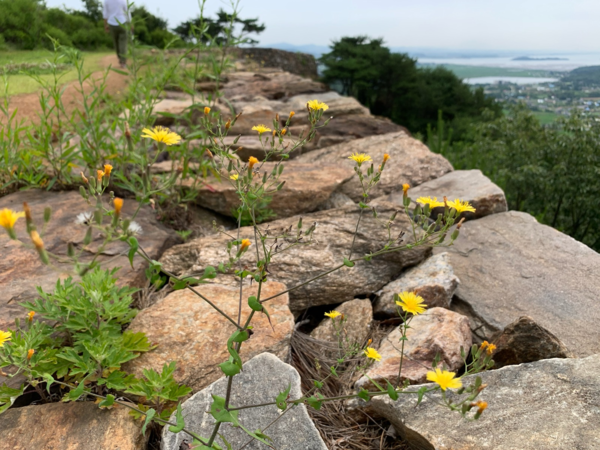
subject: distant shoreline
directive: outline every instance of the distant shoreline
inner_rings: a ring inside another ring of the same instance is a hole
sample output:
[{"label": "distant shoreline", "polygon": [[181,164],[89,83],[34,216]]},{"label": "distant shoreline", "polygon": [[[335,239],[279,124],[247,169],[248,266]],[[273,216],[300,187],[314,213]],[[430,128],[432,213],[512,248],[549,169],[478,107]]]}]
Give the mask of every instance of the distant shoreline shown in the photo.
[{"label": "distant shoreline", "polygon": [[537,57],[520,56],[522,57],[517,57],[512,59],[512,61],[566,61],[570,60],[568,58],[552,57],[541,57],[535,58]]}]

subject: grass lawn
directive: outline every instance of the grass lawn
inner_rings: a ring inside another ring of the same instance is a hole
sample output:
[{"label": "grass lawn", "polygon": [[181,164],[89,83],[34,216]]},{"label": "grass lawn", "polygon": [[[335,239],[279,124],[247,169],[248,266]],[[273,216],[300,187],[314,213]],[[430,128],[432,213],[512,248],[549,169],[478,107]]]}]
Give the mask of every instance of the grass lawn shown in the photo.
[{"label": "grass lawn", "polygon": [[560,116],[560,115],[550,112],[534,111],[533,114],[536,118],[537,117],[541,124],[544,125],[552,123],[557,120]]},{"label": "grass lawn", "polygon": [[[550,75],[549,71],[541,70],[518,69],[494,67],[447,64],[440,64],[455,73],[460,78],[470,78],[494,76],[532,77],[546,77]],[[429,67],[433,65],[428,64],[423,66]]]},{"label": "grass lawn", "polygon": [[[48,50],[34,50],[32,51],[0,51],[0,66],[11,64],[20,64],[24,63],[37,64],[52,60],[53,56],[52,52]],[[29,76],[25,74],[12,74],[8,76],[9,87],[8,91],[9,95],[21,94],[35,92],[40,89],[38,83]],[[102,52],[84,52],[84,69],[87,71],[97,71],[102,69],[101,60],[107,55],[113,54],[109,50]],[[69,69],[60,73],[61,77],[60,82],[65,83],[73,80],[77,78],[75,69]],[[53,75],[45,74],[40,76],[46,79],[50,79]]]}]

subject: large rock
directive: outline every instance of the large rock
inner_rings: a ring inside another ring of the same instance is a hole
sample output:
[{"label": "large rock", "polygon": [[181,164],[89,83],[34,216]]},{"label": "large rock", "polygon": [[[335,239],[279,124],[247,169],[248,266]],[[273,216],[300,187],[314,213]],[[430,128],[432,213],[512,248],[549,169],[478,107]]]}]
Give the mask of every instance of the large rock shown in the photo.
[{"label": "large rock", "polygon": [[[382,342],[379,351],[382,357],[381,361],[376,361],[369,369],[366,375],[380,384],[386,384],[386,379],[395,385],[402,381],[407,380],[412,384],[425,382],[427,372],[431,370],[432,363],[438,352],[441,358],[438,366],[444,366],[447,370],[456,371],[465,365],[461,355],[461,347],[468,353],[472,342],[468,318],[459,314],[443,308],[431,308],[426,313],[414,317],[406,334],[401,380],[398,379],[401,349],[401,334],[399,328],[394,329]],[[367,377],[363,377],[355,384],[360,388],[373,388],[371,381]]]},{"label": "large rock", "polygon": [[448,260],[448,254],[444,252],[433,256],[417,266],[408,270],[397,279],[385,286],[378,294],[378,298],[374,305],[374,313],[377,318],[397,317],[397,306],[394,301],[394,295],[405,291],[414,292],[425,300],[425,304],[430,308],[435,307],[449,308],[454,293],[459,283],[459,279],[455,275],[453,269]]},{"label": "large rock", "polygon": [[[71,276],[78,279],[72,272],[72,265],[55,262],[50,266],[43,265],[34,250],[25,248],[15,241],[9,239],[3,229],[0,235],[0,252],[3,256],[0,260],[0,329],[5,329],[13,324],[15,318],[25,316],[26,312],[18,303],[37,298],[36,286],[40,286],[46,291],[53,291],[57,280]],[[93,210],[76,191],[51,192],[37,190],[19,191],[0,199],[0,209],[9,208],[18,211],[23,211],[23,201],[29,203],[37,228],[42,230],[44,208],[48,207],[52,208],[52,216],[45,232],[41,233],[46,249],[50,252],[66,258],[68,242],[81,249],[86,231],[86,227],[75,223],[76,215]],[[155,219],[155,213],[148,207],[142,207],[135,219],[142,227],[143,233],[138,236],[139,243],[152,259],[158,259],[165,249],[181,241],[174,231],[167,229]],[[97,260],[106,268],[122,267],[117,274],[120,285],[142,286],[146,281],[145,273],[146,263],[140,258],[135,258],[133,270],[127,258],[128,245],[122,242],[114,242],[105,249]],[[90,262],[93,256],[92,251],[98,248],[103,239],[96,233],[92,242],[88,247],[91,251],[84,251],[80,262]],[[25,242],[31,242],[26,232],[24,219],[20,219],[15,227],[18,237]],[[125,199],[122,216],[130,217],[138,207],[134,200]]]},{"label": "large rock", "polygon": [[369,109],[352,97],[342,96],[334,91],[330,91],[319,94],[298,95],[291,98],[286,102],[286,110],[282,111],[281,119],[286,120],[289,112],[293,110],[296,114],[292,120],[294,125],[303,125],[308,124],[308,120],[307,103],[312,100],[318,100],[327,104],[329,108],[323,115],[323,121],[330,117],[334,117],[350,115],[357,115],[370,116]]},{"label": "large rock", "polygon": [[[582,359],[554,359],[506,367],[479,375],[487,386],[479,397],[490,405],[478,421],[465,420],[457,413],[439,406],[440,393],[428,394],[420,405],[415,407],[416,397],[402,394],[397,403],[386,397],[378,397],[370,402],[370,407],[377,415],[387,418],[401,435],[415,450],[572,450],[597,450],[600,446],[600,418],[598,396],[600,389],[600,360],[596,355]],[[463,378],[463,385],[473,385],[475,375]]]},{"label": "large rock", "polygon": [[106,450],[145,450],[149,432],[144,436],[141,431],[141,423],[135,421],[129,414],[129,409],[116,405],[112,410],[101,410],[94,402],[79,402],[59,403],[13,408],[3,413],[0,422],[0,450],[32,449],[79,450],[99,449]]},{"label": "large rock", "polygon": [[[445,195],[449,200],[460,199],[468,202],[477,209],[475,213],[469,212],[464,213],[465,219],[474,219],[501,212],[507,211],[506,199],[503,191],[479,170],[458,170],[446,174],[438,178],[426,182],[415,187],[409,191],[413,201],[422,196],[426,197],[430,196],[442,199]],[[403,205],[403,192],[400,190],[387,196],[384,200]],[[443,212],[441,207],[439,212]]]},{"label": "large rock", "polygon": [[[229,355],[226,345],[227,340],[235,330],[234,326],[224,318],[206,302],[189,290],[185,289],[173,292],[152,306],[143,310],[138,314],[129,327],[129,331],[146,333],[149,341],[159,345],[155,350],[143,354],[138,358],[129,362],[124,366],[125,370],[139,376],[145,368],[153,368],[160,372],[164,364],[177,361],[177,369],[174,375],[177,381],[190,387],[195,391],[199,391],[223,375],[218,365],[228,359]],[[288,307],[288,295],[283,295],[268,303],[267,309],[271,317],[271,322],[263,313],[255,314],[252,322],[254,332],[251,338],[243,344],[241,355],[245,361],[260,353],[271,352],[283,358],[287,357],[289,342],[294,324],[294,319]],[[196,289],[232,318],[237,319],[240,298],[239,287],[212,285],[200,285]],[[247,297],[257,294],[258,284],[245,288],[243,292],[242,323],[244,323],[251,311],[247,303]],[[263,298],[285,290],[285,286],[280,283],[271,282],[263,284],[262,291]]]},{"label": "large rock", "polygon": [[229,75],[229,82],[223,86],[223,91],[226,98],[238,95],[259,95],[274,100],[292,97],[300,94],[319,93],[326,92],[327,88],[324,84],[286,72],[275,72],[266,74],[249,72],[237,72]]},{"label": "large rock", "polygon": [[[274,448],[281,450],[327,450],[327,446],[323,442],[304,405],[295,406],[283,414],[275,405],[239,411],[239,421],[246,428],[252,431],[260,430],[271,438]],[[245,363],[242,372],[234,378],[230,404],[236,407],[272,402],[278,393],[290,387],[289,398],[294,399],[302,396],[300,377],[297,371],[291,366],[282,362],[272,354],[264,353]],[[214,427],[214,419],[209,413],[213,394],[225,398],[227,386],[227,378],[221,378],[183,403],[182,408],[187,428],[205,438],[210,436]],[[239,428],[233,428],[229,423],[221,424],[219,432],[231,445],[233,449],[238,449],[252,439]],[[174,434],[165,427],[162,434],[161,450],[179,450],[186,437],[185,433]],[[253,441],[244,448],[248,450],[259,450],[265,448],[264,444]],[[226,448],[220,437],[215,441]]]},{"label": "large rock", "polygon": [[497,347],[494,353],[495,368],[499,368],[507,365],[512,365],[537,361],[542,359],[561,358],[572,357],[571,353],[559,339],[547,330],[536,323],[530,317],[524,316],[507,326],[503,331],[493,338],[493,342]]},{"label": "large rock", "polygon": [[474,221],[466,222],[461,229],[461,234],[452,247],[434,252],[447,251],[450,255],[450,263],[461,282],[455,294],[452,308],[469,315],[472,320],[472,328],[479,339],[490,341],[495,333],[525,314],[558,338],[579,357],[600,353],[600,305],[597,294],[600,289],[600,255],[583,244],[550,227],[540,224],[529,214],[511,211],[491,215]]},{"label": "large rock", "polygon": [[[409,135],[408,130],[401,126],[394,123],[390,120],[385,118],[361,114],[336,116],[330,121],[326,127],[319,128],[318,132],[319,134],[318,147],[322,148],[351,140],[377,135],[392,133],[402,131]],[[326,114],[331,115],[328,110]]]},{"label": "large rock", "polygon": [[[348,256],[359,214],[358,208],[351,206],[319,212],[304,216],[303,223],[305,231],[315,222],[317,226],[311,245],[296,245],[277,255],[269,266],[269,279],[282,282],[291,287],[309,280],[343,262],[343,258]],[[419,247],[407,251],[390,253],[374,258],[371,262],[358,261],[354,268],[345,267],[290,292],[290,308],[295,314],[311,306],[336,304],[351,298],[367,295],[380,289],[399,274],[403,268],[418,264],[430,254],[430,248]],[[166,269],[178,273],[189,273],[201,271],[208,265],[215,266],[228,259],[227,244],[231,239],[227,236],[222,236],[197,239],[170,249],[160,258]],[[380,250],[388,240],[388,233],[371,214],[365,214],[361,221],[353,253],[354,257]],[[275,221],[260,227],[264,230],[268,227],[271,237],[289,229],[296,230],[299,216]],[[404,214],[399,213],[392,227],[392,235],[396,237],[401,230],[408,232],[410,225]],[[256,263],[256,253],[253,248],[242,257],[242,263],[251,267]],[[380,217],[389,217],[396,209],[390,205],[383,205],[379,207]],[[255,240],[252,227],[242,227],[240,237]],[[230,273],[217,277],[216,282],[237,284]]]},{"label": "large rock", "polygon": [[[440,155],[432,153],[424,144],[402,132],[393,133],[359,139],[314,151],[300,156],[297,161],[308,162],[315,164],[333,164],[353,168],[356,164],[347,157],[356,152],[369,154],[376,168],[380,165],[386,152],[391,158],[387,163],[381,177],[381,181],[371,191],[371,197],[375,198],[402,189],[402,183],[408,183],[413,187],[452,171],[452,167],[448,161]],[[354,177],[342,186],[341,191],[356,201],[362,200],[362,191],[358,178]]]},{"label": "large rock", "polygon": [[[339,312],[345,316],[345,321],[340,333],[341,340],[362,345],[365,341],[369,332],[372,320],[373,312],[371,303],[369,299],[355,299],[339,305],[335,310]],[[341,318],[331,319],[326,316],[321,322],[310,334],[313,338],[331,342],[338,343],[338,333],[334,325],[334,321],[337,328],[340,329]]]},{"label": "large rock", "polygon": [[[325,202],[340,185],[353,176],[352,171],[344,167],[316,165],[292,161],[285,163],[285,168],[279,180],[285,182],[283,189],[272,194],[272,200],[268,206],[279,218],[287,217],[313,211],[321,204]],[[239,197],[233,184],[228,178],[222,177],[221,182],[213,178],[208,181],[209,187],[204,184],[199,187],[199,194],[195,202],[204,207],[225,215],[232,216],[239,205]],[[266,172],[270,174],[275,164],[267,162],[260,166],[261,173]]]},{"label": "large rock", "polygon": [[[248,108],[244,108],[239,112],[243,112],[238,118],[233,126],[232,126],[227,134],[233,138],[238,135],[249,135],[256,136],[257,132],[252,130],[253,127],[260,124],[263,124],[273,129],[272,124],[276,117],[276,113],[268,109],[261,109],[251,110]],[[223,118],[227,120],[227,117]]]},{"label": "large rock", "polygon": [[[270,140],[263,137],[262,142],[255,131],[253,136],[243,136],[239,137],[229,136],[224,138],[223,142],[226,146],[230,146],[234,150],[236,155],[243,161],[248,161],[250,157],[254,157],[261,161],[265,160],[266,156],[271,150]],[[286,148],[291,159],[301,154],[304,150],[311,150],[315,148],[314,142],[307,142],[307,144],[290,151],[293,147],[294,143],[298,141],[298,133],[293,138],[286,136],[281,146],[277,140],[276,145],[276,149]],[[268,161],[274,161],[283,159],[279,154],[271,154]],[[304,137],[307,137],[305,132]]]},{"label": "large rock", "polygon": [[[155,126],[171,126],[176,122],[176,118],[172,116],[178,116],[191,111],[196,121],[200,114],[199,112],[204,106],[194,102],[191,97],[183,99],[174,99],[166,98],[159,101],[153,106],[153,113],[156,117],[154,123]],[[197,103],[201,98],[196,98]]]},{"label": "large rock", "polygon": [[300,52],[280,50],[281,49],[249,47],[244,48],[240,47],[231,49],[239,58],[251,64],[247,65],[260,65],[263,71],[267,68],[277,68],[290,73],[314,79],[318,78],[317,67],[317,63],[314,55]]}]

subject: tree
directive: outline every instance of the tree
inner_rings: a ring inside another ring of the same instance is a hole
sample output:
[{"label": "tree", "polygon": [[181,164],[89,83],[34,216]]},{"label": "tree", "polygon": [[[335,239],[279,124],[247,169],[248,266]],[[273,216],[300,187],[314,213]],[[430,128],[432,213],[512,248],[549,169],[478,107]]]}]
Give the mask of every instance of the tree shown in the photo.
[{"label": "tree", "polygon": [[[217,19],[204,18],[204,22],[207,26],[206,35],[199,36],[201,40],[207,44],[213,37],[219,45],[225,42],[232,27],[241,26],[240,34],[245,37],[249,34],[259,34],[265,30],[267,26],[258,23],[258,18],[250,19],[242,19],[226,12],[221,8],[217,14]],[[199,29],[201,25],[201,18],[198,17],[189,21],[183,22],[172,30],[183,40],[187,42],[191,41],[195,38],[192,29]],[[251,38],[246,38],[245,43],[253,45],[259,42]]]},{"label": "tree", "polygon": [[84,15],[94,22],[97,22],[103,19],[101,0],[81,0],[84,4]]}]

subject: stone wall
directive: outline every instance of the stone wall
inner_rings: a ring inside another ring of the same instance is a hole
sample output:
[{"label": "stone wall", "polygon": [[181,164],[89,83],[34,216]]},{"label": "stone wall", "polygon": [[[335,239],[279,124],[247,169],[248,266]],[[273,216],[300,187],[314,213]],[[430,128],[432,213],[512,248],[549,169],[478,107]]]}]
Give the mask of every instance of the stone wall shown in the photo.
[{"label": "stone wall", "polygon": [[249,58],[263,67],[272,67],[279,68],[285,71],[302,76],[314,79],[318,78],[317,71],[317,65],[315,57],[309,54],[297,52],[292,52],[269,48],[237,48],[235,51],[241,59]]}]

